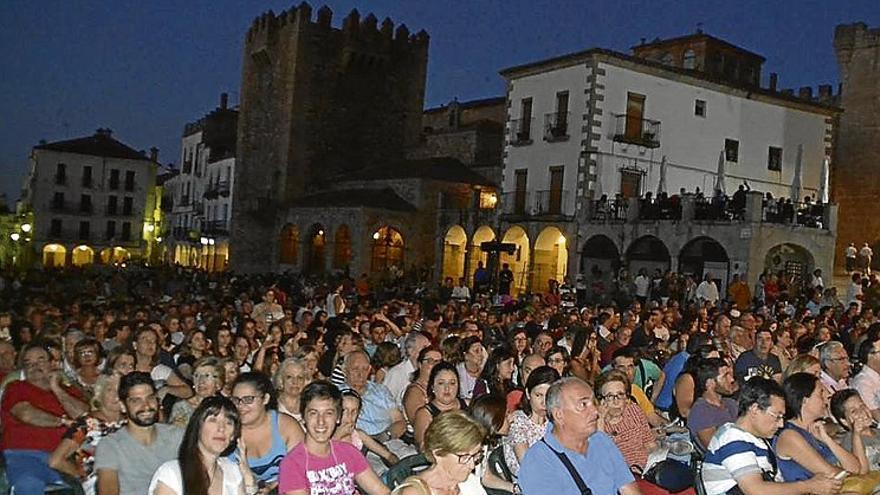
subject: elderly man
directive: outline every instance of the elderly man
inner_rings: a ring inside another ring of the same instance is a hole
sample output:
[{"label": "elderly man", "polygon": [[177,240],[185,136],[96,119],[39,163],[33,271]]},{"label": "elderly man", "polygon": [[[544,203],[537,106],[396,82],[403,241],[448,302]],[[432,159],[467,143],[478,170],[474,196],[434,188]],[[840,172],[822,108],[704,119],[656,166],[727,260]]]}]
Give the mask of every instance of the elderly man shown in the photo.
[{"label": "elderly man", "polygon": [[835,341],[830,341],[823,345],[820,351],[820,359],[822,370],[820,377],[822,383],[831,395],[838,391],[849,388],[848,379],[850,375],[851,366],[847,352],[842,343]]},{"label": "elderly man", "polygon": [[617,446],[606,434],[597,430],[598,414],[592,389],[586,382],[574,377],[567,377],[556,382],[547,390],[546,401],[547,413],[549,421],[543,439],[530,447],[522,460],[518,479],[523,494],[528,495],[552,492],[557,495],[581,495],[588,489],[594,494],[606,494],[635,495],[640,493],[632,474]]},{"label": "elderly man", "polygon": [[417,364],[418,356],[422,349],[430,345],[430,339],[420,332],[412,331],[404,338],[403,345],[403,350],[406,357],[402,362],[390,368],[386,374],[382,384],[389,390],[397,404],[401,405],[404,392],[410,381],[411,374],[417,369]]},{"label": "elderly man", "polygon": [[50,356],[46,349],[38,345],[31,345],[25,349],[22,360],[25,376],[24,380],[11,382],[7,387],[0,406],[3,427],[2,446],[7,466],[7,475],[14,492],[22,494],[42,494],[47,485],[61,483],[60,475],[48,466],[49,455],[59,444],[67,428],[73,424],[73,420],[88,412],[88,406],[81,401],[75,390],[62,386],[59,371],[51,371]]}]

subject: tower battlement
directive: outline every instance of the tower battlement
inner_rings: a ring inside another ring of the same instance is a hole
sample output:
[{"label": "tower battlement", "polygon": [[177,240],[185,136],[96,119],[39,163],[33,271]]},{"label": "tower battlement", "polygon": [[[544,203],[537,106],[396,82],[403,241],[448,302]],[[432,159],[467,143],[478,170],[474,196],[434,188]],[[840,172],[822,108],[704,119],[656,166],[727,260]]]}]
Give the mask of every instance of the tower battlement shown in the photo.
[{"label": "tower battlement", "polygon": [[876,50],[880,51],[880,27],[874,28],[870,28],[863,22],[848,24],[844,24],[836,26],[834,36],[834,46],[839,62],[842,66],[849,64],[854,53],[861,50]]}]

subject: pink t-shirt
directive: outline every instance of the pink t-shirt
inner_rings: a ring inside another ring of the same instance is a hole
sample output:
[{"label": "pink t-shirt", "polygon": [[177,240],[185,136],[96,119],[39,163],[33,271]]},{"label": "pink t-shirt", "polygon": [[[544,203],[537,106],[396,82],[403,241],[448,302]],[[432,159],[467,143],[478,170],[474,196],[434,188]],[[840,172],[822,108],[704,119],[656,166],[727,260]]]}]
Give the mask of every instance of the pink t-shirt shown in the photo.
[{"label": "pink t-shirt", "polygon": [[319,457],[307,452],[304,442],[298,445],[284,457],[280,465],[279,486],[279,493],[284,494],[291,491],[300,490],[306,490],[312,495],[352,495],[356,494],[355,476],[369,468],[367,461],[363,455],[349,443],[331,440],[331,454],[326,457]]}]

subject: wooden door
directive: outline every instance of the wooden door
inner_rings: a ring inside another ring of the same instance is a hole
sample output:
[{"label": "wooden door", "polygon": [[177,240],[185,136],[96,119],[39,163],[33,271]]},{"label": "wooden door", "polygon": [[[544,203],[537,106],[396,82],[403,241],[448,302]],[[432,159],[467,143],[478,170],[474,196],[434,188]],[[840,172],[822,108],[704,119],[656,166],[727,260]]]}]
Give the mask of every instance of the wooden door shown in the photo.
[{"label": "wooden door", "polygon": [[625,128],[625,138],[632,140],[639,140],[642,136],[642,130],[644,115],[644,110],[645,96],[634,93],[628,93],[627,104]]},{"label": "wooden door", "polygon": [[526,204],[527,170],[522,169],[515,172],[515,187],[514,210],[514,214],[524,214],[526,209]]},{"label": "wooden door", "polygon": [[548,213],[553,214],[561,214],[562,199],[563,175],[564,167],[551,167],[550,172],[550,185],[548,209]]}]

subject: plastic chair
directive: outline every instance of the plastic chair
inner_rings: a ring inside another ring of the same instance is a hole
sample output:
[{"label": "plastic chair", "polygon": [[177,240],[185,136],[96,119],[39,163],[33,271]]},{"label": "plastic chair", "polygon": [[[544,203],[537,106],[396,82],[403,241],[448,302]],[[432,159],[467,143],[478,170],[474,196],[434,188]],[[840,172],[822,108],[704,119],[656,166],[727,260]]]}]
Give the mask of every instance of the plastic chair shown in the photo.
[{"label": "plastic chair", "polygon": [[489,470],[490,468],[493,473],[506,481],[511,482],[515,479],[512,472],[507,464],[504,455],[503,446],[499,446],[489,452],[488,461]]},{"label": "plastic chair", "polygon": [[390,467],[383,476],[385,484],[391,489],[395,488],[403,482],[407,478],[427,468],[430,464],[423,454],[419,453],[404,458],[394,465]]}]

